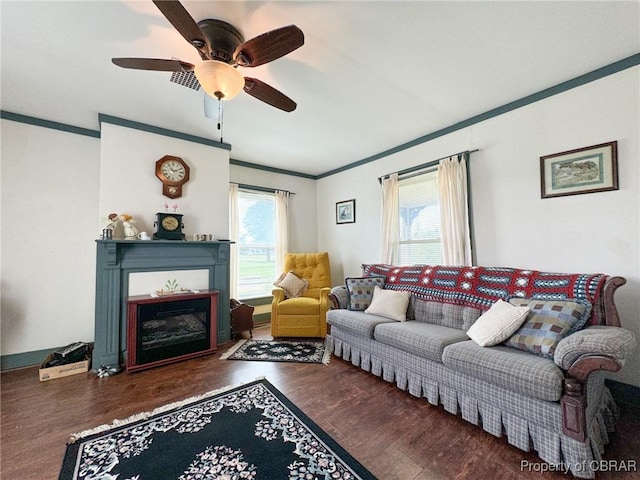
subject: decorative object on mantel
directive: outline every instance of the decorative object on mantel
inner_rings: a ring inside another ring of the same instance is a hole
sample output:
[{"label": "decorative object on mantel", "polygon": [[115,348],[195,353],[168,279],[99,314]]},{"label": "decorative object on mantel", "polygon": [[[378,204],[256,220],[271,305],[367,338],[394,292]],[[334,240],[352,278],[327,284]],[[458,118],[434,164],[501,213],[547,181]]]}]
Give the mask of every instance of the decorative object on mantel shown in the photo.
[{"label": "decorative object on mantel", "polygon": [[540,157],[541,183],[541,198],[547,198],[605,191],[618,190],[617,147],[617,141],[605,143]]},{"label": "decorative object on mantel", "polygon": [[[62,480],[89,478],[76,476],[76,472],[91,472],[91,478],[202,479],[224,478],[233,479],[278,479],[329,478],[339,480],[371,480],[375,477],[266,379],[261,379],[244,385],[223,388],[160,407],[153,411],[136,415],[72,435],[68,443],[59,477]],[[172,454],[167,454],[168,445]]]},{"label": "decorative object on mantel", "polygon": [[106,222],[103,227],[101,237],[104,240],[110,240],[115,238],[114,231],[116,228],[117,223],[119,218],[117,213],[110,213],[107,218]]},{"label": "decorative object on mantel", "polygon": [[[156,231],[153,235],[153,239],[178,240],[184,240],[185,236],[182,231],[184,227],[182,220],[183,214],[167,213],[158,212],[156,215],[156,220],[154,224]],[[175,206],[177,210],[177,203]]]},{"label": "decorative object on mantel", "polygon": [[200,293],[196,290],[193,290],[185,288],[179,286],[178,281],[174,279],[172,280],[167,280],[164,286],[159,290],[157,290],[151,294],[152,297],[165,296],[184,294],[193,293]]},{"label": "decorative object on mantel", "polygon": [[195,290],[180,288],[181,289],[173,290],[163,290],[165,289],[158,290],[150,294],[151,297],[159,297],[166,296],[179,295],[184,294],[199,293],[199,291]]},{"label": "decorative object on mantel", "polygon": [[124,229],[125,240],[135,240],[139,239],[139,231],[135,225],[135,221],[131,215],[127,214],[123,214],[120,216]]},{"label": "decorative object on mantel", "polygon": [[336,203],[336,224],[355,223],[356,219],[355,214],[356,214],[355,207],[355,199],[350,199],[352,200],[347,200]]},{"label": "decorative object on mantel", "polygon": [[[163,185],[162,190],[164,196],[174,199],[182,196],[182,187],[189,179],[190,168],[182,158],[173,156],[166,155],[155,162],[155,174],[161,181]],[[177,208],[177,203],[174,207],[174,213]],[[165,212],[167,205],[165,201]]]},{"label": "decorative object on mantel", "polygon": [[217,235],[209,233],[203,234],[194,233],[192,236],[193,241],[216,241],[218,240]]},{"label": "decorative object on mantel", "polygon": [[237,360],[282,362],[306,363],[329,364],[330,358],[330,352],[326,350],[324,341],[302,340],[303,341],[287,340],[251,340],[243,339],[238,342],[220,357],[221,360]]}]

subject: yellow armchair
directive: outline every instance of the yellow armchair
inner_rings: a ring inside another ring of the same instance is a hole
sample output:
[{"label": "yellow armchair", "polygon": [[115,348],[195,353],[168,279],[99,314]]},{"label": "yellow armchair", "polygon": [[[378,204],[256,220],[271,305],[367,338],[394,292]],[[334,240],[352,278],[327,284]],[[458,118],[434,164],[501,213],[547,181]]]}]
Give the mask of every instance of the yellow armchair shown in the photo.
[{"label": "yellow armchair", "polygon": [[291,271],[300,278],[308,281],[308,288],[300,297],[290,298],[285,298],[284,289],[277,287],[272,290],[273,295],[271,319],[271,334],[274,338],[281,337],[325,337],[327,332],[326,315],[330,305],[329,296],[331,288],[331,278],[328,252],[319,253],[287,253],[285,257],[284,273]]}]

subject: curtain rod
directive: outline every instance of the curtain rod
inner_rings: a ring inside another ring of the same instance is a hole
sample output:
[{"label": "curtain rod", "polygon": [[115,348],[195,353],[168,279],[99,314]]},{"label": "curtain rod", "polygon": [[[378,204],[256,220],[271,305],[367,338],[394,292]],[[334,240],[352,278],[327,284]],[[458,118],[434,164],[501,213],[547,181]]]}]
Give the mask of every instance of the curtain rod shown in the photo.
[{"label": "curtain rod", "polygon": [[272,187],[265,187],[246,184],[239,183],[235,182],[229,182],[232,183],[236,183],[238,186],[238,188],[263,192],[268,193],[274,193],[277,191],[282,191],[290,194],[291,195],[295,195],[295,192],[287,191],[289,190],[270,188]]},{"label": "curtain rod", "polygon": [[442,157],[438,159],[427,162],[419,165],[395,172],[390,173],[379,177],[378,178],[379,183],[382,183],[383,179],[388,177],[394,173],[397,173],[399,176],[415,172],[419,170],[431,167],[436,165],[442,160],[459,155],[465,154],[469,154],[474,153],[479,151],[479,149],[472,150],[467,150],[463,151],[453,154]]}]

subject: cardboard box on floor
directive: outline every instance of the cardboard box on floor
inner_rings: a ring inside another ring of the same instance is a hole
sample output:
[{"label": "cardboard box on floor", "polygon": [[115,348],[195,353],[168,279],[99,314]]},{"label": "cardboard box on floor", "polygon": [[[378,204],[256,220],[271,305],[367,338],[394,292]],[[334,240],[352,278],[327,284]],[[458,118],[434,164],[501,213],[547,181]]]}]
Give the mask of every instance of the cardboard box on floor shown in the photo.
[{"label": "cardboard box on floor", "polygon": [[87,372],[89,369],[90,359],[88,358],[82,361],[45,368],[46,364],[53,359],[54,356],[52,352],[43,361],[39,370],[39,381],[45,381],[49,380]]}]

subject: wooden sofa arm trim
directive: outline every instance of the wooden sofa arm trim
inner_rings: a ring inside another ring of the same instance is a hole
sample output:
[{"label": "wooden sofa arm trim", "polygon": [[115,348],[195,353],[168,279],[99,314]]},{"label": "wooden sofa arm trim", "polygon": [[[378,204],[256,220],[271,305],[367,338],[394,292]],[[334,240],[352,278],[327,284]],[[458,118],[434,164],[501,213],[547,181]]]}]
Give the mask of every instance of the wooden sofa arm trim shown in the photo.
[{"label": "wooden sofa arm trim", "polygon": [[583,384],[576,379],[566,378],[564,382],[564,393],[560,400],[562,416],[562,432],[569,437],[581,442],[585,442],[587,435],[585,412],[587,407],[585,397],[583,393]]},{"label": "wooden sofa arm trim", "polygon": [[567,373],[569,377],[577,380],[584,384],[587,380],[589,375],[594,371],[601,370],[612,372],[618,372],[622,367],[622,363],[612,357],[604,355],[585,355],[574,362]]},{"label": "wooden sofa arm trim", "polygon": [[562,423],[562,430],[564,434],[572,438],[581,442],[585,442],[587,438],[586,421],[586,414],[587,402],[584,392],[585,385],[590,374],[596,371],[601,370],[615,372],[622,368],[622,364],[612,357],[601,355],[587,355],[577,360],[572,366],[567,373],[567,377],[564,381],[564,390],[561,399]]},{"label": "wooden sofa arm trim", "polygon": [[614,300],[614,294],[617,289],[627,283],[627,280],[623,277],[615,276],[607,279],[603,291],[603,297],[606,325],[620,327],[621,325],[617,309]]},{"label": "wooden sofa arm trim", "polygon": [[329,308],[332,310],[340,309],[341,308],[338,301],[337,297],[333,294],[330,293],[328,296],[329,304]]}]

